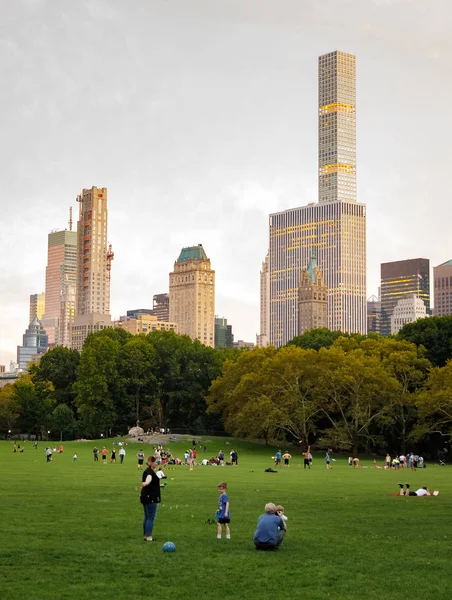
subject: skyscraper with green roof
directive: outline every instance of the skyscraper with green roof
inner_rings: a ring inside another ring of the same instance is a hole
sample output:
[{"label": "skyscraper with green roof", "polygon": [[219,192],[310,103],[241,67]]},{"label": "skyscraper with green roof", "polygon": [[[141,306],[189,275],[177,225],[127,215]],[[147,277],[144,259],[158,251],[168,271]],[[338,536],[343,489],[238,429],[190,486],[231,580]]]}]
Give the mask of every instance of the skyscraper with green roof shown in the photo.
[{"label": "skyscraper with green roof", "polygon": [[198,244],[197,246],[183,247],[174,265],[174,270],[170,273],[169,290],[169,321],[178,324],[178,333],[189,335],[193,340],[197,339],[207,346],[215,347],[215,272],[211,268],[211,263],[202,245]]}]

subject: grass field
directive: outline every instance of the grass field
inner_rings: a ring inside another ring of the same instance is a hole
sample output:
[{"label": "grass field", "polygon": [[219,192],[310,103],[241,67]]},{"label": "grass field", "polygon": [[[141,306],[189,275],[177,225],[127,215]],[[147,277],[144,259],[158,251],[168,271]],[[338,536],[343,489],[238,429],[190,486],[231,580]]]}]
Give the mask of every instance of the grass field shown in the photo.
[{"label": "grass field", "polygon": [[[276,449],[240,442],[232,442],[239,453],[239,467],[198,467],[191,473],[186,466],[170,470],[154,529],[155,542],[144,544],[142,530],[142,508],[139,502],[140,473],[136,470],[137,445],[128,445],[124,465],[93,463],[92,443],[74,442],[64,444],[65,454],[54,456],[54,463],[46,464],[42,442],[36,452],[29,442],[23,454],[13,454],[11,442],[0,442],[1,543],[0,552],[0,599],[5,600],[113,600],[155,598],[160,600],[265,599],[289,600],[418,598],[449,599],[452,595],[451,551],[452,533],[452,485],[450,468],[430,465],[425,470],[390,472],[371,468],[371,462],[363,461],[359,471],[347,466],[345,457],[338,457],[331,471],[326,471],[322,456],[315,456],[312,470],[304,470],[295,449],[291,467],[274,474],[265,472]],[[256,521],[267,501],[284,504],[288,518],[288,533],[280,552],[255,552],[252,541]],[[231,540],[216,540],[216,526],[204,523],[215,515],[218,481],[227,480],[231,509]],[[397,481],[407,479],[415,487],[426,485],[441,492],[437,498],[395,498],[388,495],[397,491]],[[228,453],[224,440],[214,439],[207,443],[207,456],[217,453],[221,447]],[[161,545],[171,539],[177,546],[176,554],[163,554]],[[187,443],[169,444],[175,455],[182,455]],[[79,457],[77,464],[71,460],[75,449]]]}]

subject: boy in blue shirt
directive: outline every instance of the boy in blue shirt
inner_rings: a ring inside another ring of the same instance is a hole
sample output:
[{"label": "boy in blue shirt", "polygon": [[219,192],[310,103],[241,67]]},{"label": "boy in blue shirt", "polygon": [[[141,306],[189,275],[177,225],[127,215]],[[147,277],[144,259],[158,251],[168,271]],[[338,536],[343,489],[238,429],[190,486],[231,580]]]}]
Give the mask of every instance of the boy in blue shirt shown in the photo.
[{"label": "boy in blue shirt", "polygon": [[229,501],[227,493],[227,482],[222,482],[218,484],[218,490],[220,494],[219,501],[219,507],[216,514],[217,519],[218,523],[217,535],[217,539],[221,539],[222,535],[222,529],[224,529],[226,534],[226,539],[230,539],[230,530],[229,526],[230,520],[230,514]]}]

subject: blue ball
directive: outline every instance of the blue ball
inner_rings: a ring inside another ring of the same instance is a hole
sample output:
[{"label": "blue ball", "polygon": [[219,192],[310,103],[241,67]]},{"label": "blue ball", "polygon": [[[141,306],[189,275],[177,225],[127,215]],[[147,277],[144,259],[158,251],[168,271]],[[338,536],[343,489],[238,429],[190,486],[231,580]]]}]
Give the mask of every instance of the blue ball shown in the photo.
[{"label": "blue ball", "polygon": [[172,542],[166,542],[163,546],[163,552],[174,552],[176,551],[176,547],[174,543]]}]

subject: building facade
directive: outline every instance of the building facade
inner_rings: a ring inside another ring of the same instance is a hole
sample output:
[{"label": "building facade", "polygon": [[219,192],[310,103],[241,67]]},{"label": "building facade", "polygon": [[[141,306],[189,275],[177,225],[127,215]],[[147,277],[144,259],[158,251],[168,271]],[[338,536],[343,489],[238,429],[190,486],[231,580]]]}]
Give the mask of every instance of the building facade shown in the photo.
[{"label": "building facade", "polygon": [[435,316],[447,316],[452,315],[452,259],[433,268],[434,288],[434,312]]},{"label": "building facade", "polygon": [[30,295],[29,323],[36,317],[40,320],[42,319],[45,313],[45,292],[40,294],[34,294]]},{"label": "building facade", "polygon": [[428,316],[426,307],[424,301],[415,294],[399,299],[392,312],[390,321],[391,325],[391,334],[396,335],[405,324],[412,323],[420,319],[425,318]]},{"label": "building facade", "polygon": [[367,301],[367,332],[370,333],[371,332],[381,334],[381,301],[377,296],[373,295]]},{"label": "building facade", "polygon": [[414,294],[424,302],[428,314],[430,314],[430,264],[428,259],[422,258],[416,258],[399,261],[390,262],[381,264],[381,331],[382,335],[389,335],[391,332],[391,318],[393,311],[399,300],[410,297]]},{"label": "building facade", "polygon": [[152,314],[157,317],[158,321],[164,322],[165,321],[169,321],[169,293],[158,294],[153,296],[153,305]]},{"label": "building facade", "polygon": [[167,321],[160,321],[157,316],[150,314],[140,314],[135,318],[128,318],[124,320],[116,321],[113,324],[114,327],[118,327],[123,329],[134,335],[141,334],[141,333],[146,334],[156,330],[165,331],[173,331],[177,333],[178,329],[177,324]]},{"label": "building facade", "polygon": [[232,326],[227,324],[227,319],[223,317],[221,318],[215,316],[215,348],[226,347],[233,348],[233,344],[234,338],[232,331]]},{"label": "building facade", "polygon": [[291,209],[270,215],[269,226],[270,344],[277,346],[285,345],[298,333],[299,322],[298,311],[298,291],[300,270],[307,268],[312,248],[316,250],[318,265],[328,289],[328,327],[333,330],[365,334],[367,330],[366,284],[366,206],[356,202],[356,68],[354,55],[337,51],[319,57],[319,98],[318,108],[319,146],[318,150],[319,172],[319,203]]},{"label": "building facade", "polygon": [[60,344],[60,317],[62,296],[65,294],[65,287],[68,285],[75,285],[76,281],[77,259],[77,233],[69,230],[52,231],[48,236],[48,255],[46,271],[45,300],[45,313],[43,317],[42,322],[48,336],[49,347]]},{"label": "building facade", "polygon": [[241,349],[245,349],[253,350],[255,346],[254,343],[250,342],[248,342],[241,340],[236,341],[238,342],[233,342],[233,348]]},{"label": "building facade", "polygon": [[298,330],[298,336],[313,329],[328,328],[328,290],[327,286],[324,282],[321,272],[317,266],[315,250],[313,251],[307,269],[301,270],[298,294],[298,319],[299,323]]},{"label": "building facade", "polygon": [[215,271],[211,269],[211,263],[201,244],[197,246],[183,248],[177,260],[174,264],[174,269],[169,278],[169,318],[171,322],[177,323],[179,333],[189,335],[193,340],[197,339],[207,346],[214,347],[215,323]]},{"label": "building facade", "polygon": [[26,370],[30,362],[37,360],[39,360],[40,356],[48,350],[48,337],[40,321],[35,316],[24,333],[22,346],[17,346],[17,362],[20,370]]},{"label": "building facade", "polygon": [[72,327],[71,347],[81,350],[87,335],[91,332],[100,330],[111,325],[110,310],[110,271],[113,254],[107,240],[108,213],[107,198],[107,189],[94,187],[87,189],[83,189],[77,200],[79,204],[79,216],[77,228],[77,265],[75,318]]},{"label": "building facade", "polygon": [[270,289],[269,266],[269,253],[267,255],[262,263],[260,274],[260,332],[256,337],[256,342],[258,347],[264,347],[269,344],[270,336]]},{"label": "building facade", "polygon": [[64,286],[61,298],[60,309],[59,334],[59,344],[70,349],[72,342],[72,326],[75,320],[76,308],[76,284],[68,281]]}]

